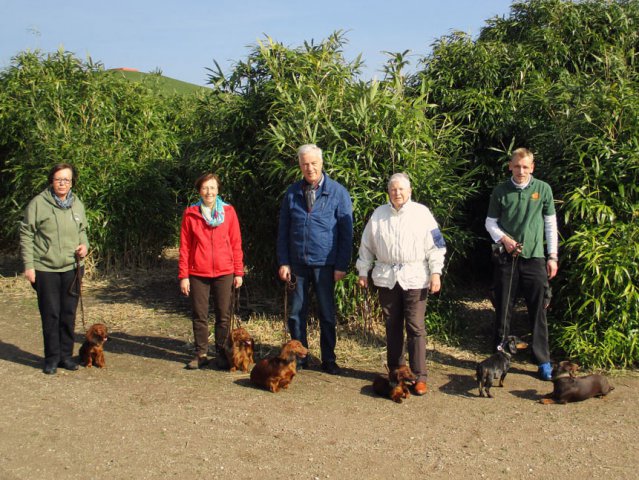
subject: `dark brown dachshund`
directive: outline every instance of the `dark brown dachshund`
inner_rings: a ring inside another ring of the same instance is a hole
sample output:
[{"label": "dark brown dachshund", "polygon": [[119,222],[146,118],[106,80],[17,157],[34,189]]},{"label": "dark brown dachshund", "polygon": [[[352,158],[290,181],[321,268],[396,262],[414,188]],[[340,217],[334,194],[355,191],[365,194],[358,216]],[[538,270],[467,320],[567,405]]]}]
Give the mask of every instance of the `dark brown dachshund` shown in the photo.
[{"label": "dark brown dachshund", "polygon": [[571,402],[583,401],[589,398],[604,396],[614,390],[614,387],[610,386],[607,380],[604,376],[594,374],[581,377],[576,377],[576,373],[579,368],[578,365],[569,361],[562,361],[555,367],[552,378],[553,384],[553,392],[541,399],[539,403],[546,404],[565,404]]},{"label": "dark brown dachshund", "polygon": [[415,384],[417,379],[408,365],[403,365],[391,370],[388,375],[380,375],[375,378],[373,384],[373,389],[378,395],[387,397],[397,403],[402,403],[402,399],[406,399],[410,397],[409,387]]},{"label": "dark brown dachshund", "polygon": [[511,360],[511,356],[517,353],[518,350],[527,348],[528,344],[517,337],[513,336],[508,336],[504,342],[498,347],[498,351],[490,357],[479,363],[476,368],[476,378],[479,388],[479,396],[483,397],[484,393],[490,398],[494,398],[489,389],[493,386],[493,380],[499,378],[499,386],[503,388],[503,382],[510,367]]},{"label": "dark brown dachshund", "polygon": [[224,348],[231,372],[235,372],[238,368],[244,372],[249,372],[249,366],[254,363],[254,342],[249,333],[244,328],[240,327],[232,330],[225,343]]},{"label": "dark brown dachshund", "polygon": [[105,367],[105,360],[103,346],[108,338],[107,328],[104,324],[98,323],[92,325],[87,331],[85,336],[86,338],[81,347],[79,352],[81,363],[85,366],[90,368],[93,365],[99,368]]},{"label": "dark brown dachshund", "polygon": [[292,340],[284,344],[278,356],[260,360],[253,368],[250,375],[250,381],[255,385],[269,390],[274,393],[278,392],[282,388],[287,389],[296,373],[296,364],[297,358],[305,358],[309,351],[298,340]]}]

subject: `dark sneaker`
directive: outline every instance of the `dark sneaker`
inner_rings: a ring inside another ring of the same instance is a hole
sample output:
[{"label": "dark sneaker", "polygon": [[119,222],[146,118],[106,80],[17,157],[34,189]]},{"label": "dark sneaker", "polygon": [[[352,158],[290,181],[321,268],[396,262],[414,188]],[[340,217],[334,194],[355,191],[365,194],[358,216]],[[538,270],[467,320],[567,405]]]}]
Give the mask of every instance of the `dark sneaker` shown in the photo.
[{"label": "dark sneaker", "polygon": [[43,373],[50,375],[56,374],[57,370],[57,368],[55,365],[51,364],[45,364],[44,368],[43,369]]},{"label": "dark sneaker", "polygon": [[193,370],[199,369],[205,367],[208,363],[208,358],[205,356],[196,356],[186,365],[186,369]]},{"label": "dark sneaker", "polygon": [[341,373],[341,370],[339,366],[334,362],[322,362],[322,363],[321,367],[323,371],[331,375],[337,375]]},{"label": "dark sneaker", "polygon": [[539,378],[542,380],[547,381],[551,381],[552,379],[552,368],[551,363],[547,362],[539,365],[538,370]]},{"label": "dark sneaker", "polygon": [[59,362],[58,367],[63,368],[67,370],[74,371],[78,370],[79,368],[78,364],[74,361],[72,359],[68,358],[63,360]]}]

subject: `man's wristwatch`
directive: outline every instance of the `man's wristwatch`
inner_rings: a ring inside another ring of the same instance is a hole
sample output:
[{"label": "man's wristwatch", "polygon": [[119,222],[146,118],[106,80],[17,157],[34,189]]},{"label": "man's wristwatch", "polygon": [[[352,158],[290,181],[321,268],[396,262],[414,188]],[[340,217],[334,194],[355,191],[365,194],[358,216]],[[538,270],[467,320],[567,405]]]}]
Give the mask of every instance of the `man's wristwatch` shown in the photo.
[{"label": "man's wristwatch", "polygon": [[558,255],[554,254],[550,254],[548,257],[548,260],[552,260],[553,261],[558,262]]}]

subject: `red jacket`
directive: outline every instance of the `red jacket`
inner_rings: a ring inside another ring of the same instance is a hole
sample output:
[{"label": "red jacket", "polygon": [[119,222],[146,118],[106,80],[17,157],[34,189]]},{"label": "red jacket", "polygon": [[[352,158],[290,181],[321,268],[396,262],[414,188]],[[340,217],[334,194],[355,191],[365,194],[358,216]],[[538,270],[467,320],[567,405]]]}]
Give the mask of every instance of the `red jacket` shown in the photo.
[{"label": "red jacket", "polygon": [[191,275],[213,278],[232,273],[236,276],[243,276],[243,256],[239,223],[236,212],[232,206],[224,205],[225,218],[223,223],[215,228],[208,225],[201,214],[199,206],[186,207],[183,216],[180,235],[179,264],[179,279],[187,278]]}]

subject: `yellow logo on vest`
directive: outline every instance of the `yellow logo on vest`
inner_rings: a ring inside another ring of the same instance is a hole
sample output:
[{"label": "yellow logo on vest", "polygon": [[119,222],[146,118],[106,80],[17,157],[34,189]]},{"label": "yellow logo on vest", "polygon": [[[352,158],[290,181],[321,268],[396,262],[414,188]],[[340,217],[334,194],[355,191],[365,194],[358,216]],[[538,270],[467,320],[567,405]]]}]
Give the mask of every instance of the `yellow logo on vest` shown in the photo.
[{"label": "yellow logo on vest", "polygon": [[539,200],[540,196],[539,192],[534,192],[533,194],[532,192],[531,199],[534,200]]}]

